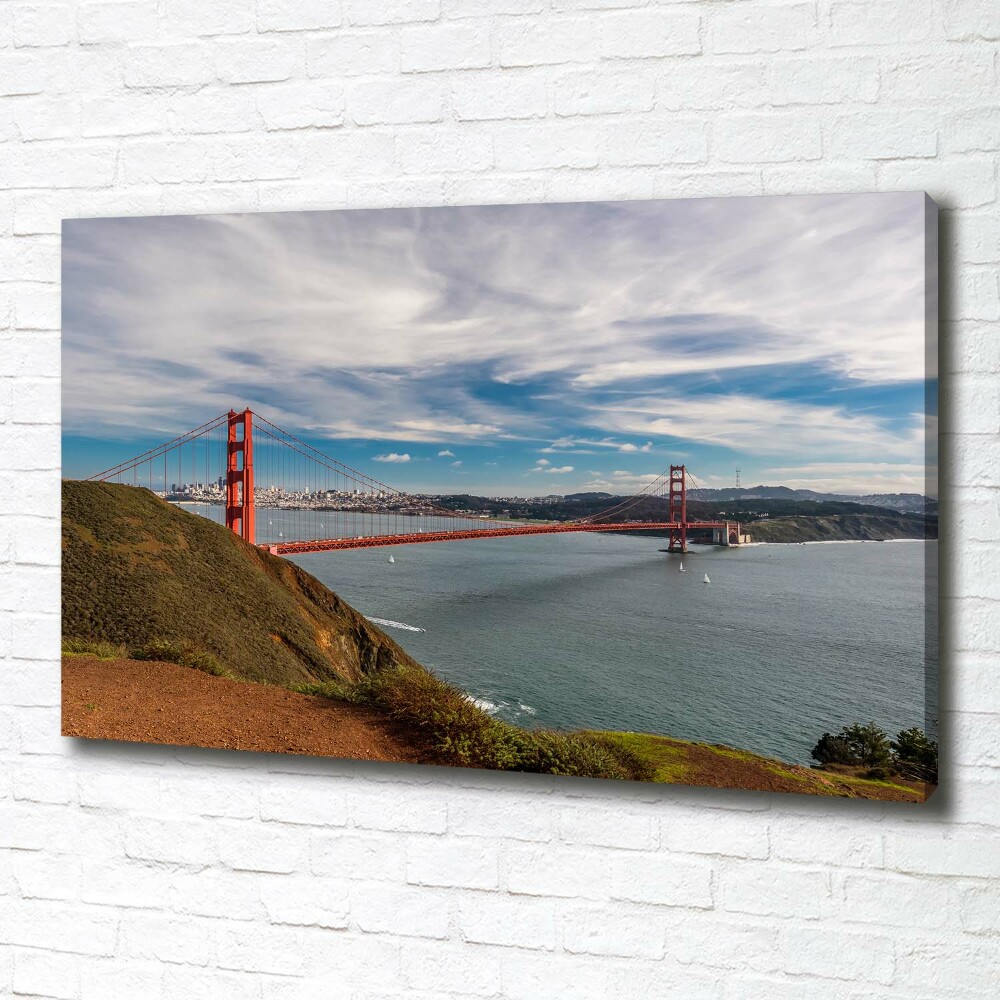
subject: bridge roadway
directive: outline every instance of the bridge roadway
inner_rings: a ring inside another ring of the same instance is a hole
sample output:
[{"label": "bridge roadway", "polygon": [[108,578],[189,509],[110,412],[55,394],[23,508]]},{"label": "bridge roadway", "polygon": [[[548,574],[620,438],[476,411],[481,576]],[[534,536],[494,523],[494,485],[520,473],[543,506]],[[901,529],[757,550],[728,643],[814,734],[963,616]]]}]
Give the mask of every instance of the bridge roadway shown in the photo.
[{"label": "bridge roadway", "polygon": [[[260,547],[276,555],[288,555],[337,550],[487,538],[559,533],[655,530],[667,530],[681,527],[680,522],[623,522],[611,524],[590,524],[560,523],[545,525],[514,525],[502,528],[489,528],[336,538],[276,543],[262,543]],[[729,521],[689,521],[686,525],[688,531],[713,528],[726,528]]]}]

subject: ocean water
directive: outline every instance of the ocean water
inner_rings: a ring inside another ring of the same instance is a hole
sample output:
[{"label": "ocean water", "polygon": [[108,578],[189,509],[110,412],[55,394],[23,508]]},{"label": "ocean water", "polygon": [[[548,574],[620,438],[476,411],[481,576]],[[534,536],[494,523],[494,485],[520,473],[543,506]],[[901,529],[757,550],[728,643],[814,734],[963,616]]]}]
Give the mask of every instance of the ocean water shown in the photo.
[{"label": "ocean water", "polygon": [[[310,554],[294,560],[367,616],[412,627],[381,626],[421,663],[465,690],[487,710],[521,725],[632,730],[731,745],[805,764],[819,735],[850,723],[874,720],[891,734],[914,725],[930,729],[936,716],[936,634],[933,616],[924,614],[937,543],[920,541],[763,545],[729,548],[696,547],[682,559],[662,553],[664,538],[591,533],[475,540]],[[296,512],[259,510],[257,522],[272,520],[270,531],[296,538]],[[219,520],[220,507],[197,510]]]}]

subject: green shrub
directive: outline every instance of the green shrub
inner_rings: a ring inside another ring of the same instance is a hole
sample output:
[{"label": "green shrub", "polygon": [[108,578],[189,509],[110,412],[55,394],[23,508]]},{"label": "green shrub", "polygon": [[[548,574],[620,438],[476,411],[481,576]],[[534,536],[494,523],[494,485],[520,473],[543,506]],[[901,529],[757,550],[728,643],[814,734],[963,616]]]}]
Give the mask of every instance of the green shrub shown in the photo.
[{"label": "green shrub", "polygon": [[652,781],[653,769],[625,747],[589,734],[524,729],[494,718],[475,705],[464,692],[420,667],[403,666],[373,674],[356,683],[349,692],[350,700],[375,707],[413,728],[420,739],[441,763],[497,770],[509,770]]},{"label": "green shrub", "polygon": [[178,643],[170,640],[157,639],[132,650],[131,655],[134,660],[156,660],[173,663],[193,668],[214,676],[227,677],[234,676],[214,655],[185,642]]},{"label": "green shrub", "polygon": [[62,640],[62,653],[72,655],[91,655],[99,658],[108,659],[124,658],[129,654],[125,645],[108,642],[69,637]]},{"label": "green shrub", "polygon": [[294,683],[288,686],[290,690],[302,694],[325,697],[330,699],[343,701],[350,700],[350,690],[348,685],[335,681],[328,681],[316,683]]}]

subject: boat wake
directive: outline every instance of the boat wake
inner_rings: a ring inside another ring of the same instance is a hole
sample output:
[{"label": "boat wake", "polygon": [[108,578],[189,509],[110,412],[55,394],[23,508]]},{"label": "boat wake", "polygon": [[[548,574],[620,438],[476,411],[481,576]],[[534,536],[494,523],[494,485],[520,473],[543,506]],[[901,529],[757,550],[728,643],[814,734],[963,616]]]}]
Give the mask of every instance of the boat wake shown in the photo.
[{"label": "boat wake", "polygon": [[404,623],[369,616],[365,616],[367,620],[377,625],[397,628],[413,632],[425,632],[426,629]]}]

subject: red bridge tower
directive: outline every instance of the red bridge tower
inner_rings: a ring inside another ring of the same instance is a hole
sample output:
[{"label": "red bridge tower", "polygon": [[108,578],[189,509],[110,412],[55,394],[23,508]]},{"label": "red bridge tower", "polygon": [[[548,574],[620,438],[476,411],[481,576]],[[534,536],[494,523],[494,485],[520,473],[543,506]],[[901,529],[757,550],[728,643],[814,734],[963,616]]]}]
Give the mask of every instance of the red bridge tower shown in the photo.
[{"label": "red bridge tower", "polygon": [[226,483],[226,526],[252,545],[255,541],[253,450],[252,425],[253,415],[249,408],[239,413],[230,409],[228,416],[227,464]]},{"label": "red bridge tower", "polygon": [[668,545],[668,552],[676,552],[685,553],[687,549],[686,473],[685,465],[670,465],[668,500],[669,498],[668,520],[677,527],[670,527],[670,537]]}]

